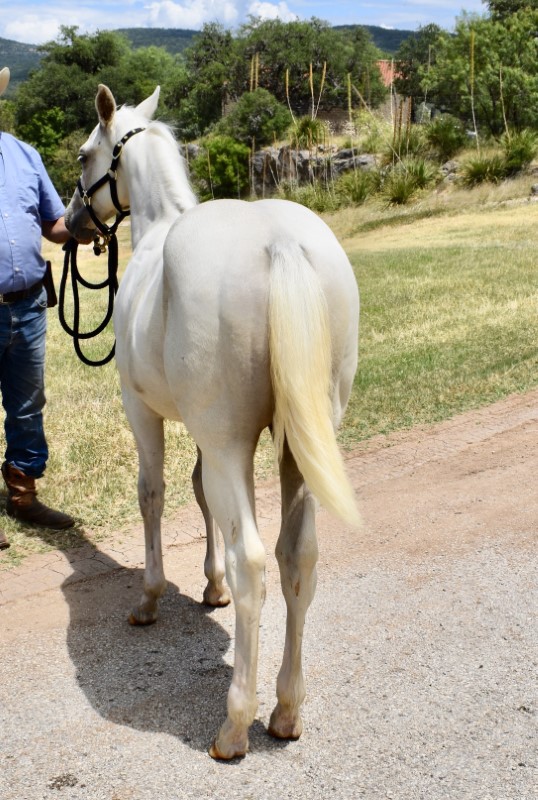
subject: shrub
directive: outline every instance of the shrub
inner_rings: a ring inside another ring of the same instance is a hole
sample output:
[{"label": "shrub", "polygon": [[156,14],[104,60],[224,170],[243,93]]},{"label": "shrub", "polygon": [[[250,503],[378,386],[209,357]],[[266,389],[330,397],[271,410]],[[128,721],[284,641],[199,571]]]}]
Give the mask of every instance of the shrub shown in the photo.
[{"label": "shrub", "polygon": [[402,167],[406,172],[415,182],[417,189],[424,189],[431,185],[435,180],[437,175],[437,168],[430,162],[423,158],[414,158],[402,162]]},{"label": "shrub", "polygon": [[311,150],[320,145],[326,144],[328,136],[327,125],[321,120],[305,116],[298,119],[292,127],[289,132],[291,147],[295,149],[306,149]]},{"label": "shrub", "polygon": [[374,169],[369,172],[369,181],[372,192],[381,192],[387,176],[389,169],[387,166],[381,166]]},{"label": "shrub", "polygon": [[538,138],[535,132],[527,129],[518,132],[506,133],[501,139],[501,145],[504,153],[506,170],[506,175],[514,175],[526,168],[536,156],[538,152]]},{"label": "shrub", "polygon": [[413,175],[406,170],[403,164],[399,164],[388,171],[381,187],[381,193],[383,197],[389,205],[403,205],[407,203],[416,195],[418,188],[416,181]]},{"label": "shrub", "polygon": [[426,143],[423,130],[423,126],[417,125],[407,125],[400,130],[395,132],[388,156],[388,160],[392,161],[396,158],[404,159],[410,156],[415,156],[424,155],[426,148]]},{"label": "shrub", "polygon": [[440,160],[445,161],[451,158],[467,144],[467,135],[465,127],[461,121],[451,115],[445,114],[436,118],[425,127],[425,135],[427,143],[435,154]]},{"label": "shrub", "polygon": [[354,117],[355,128],[357,132],[356,143],[361,151],[367,153],[379,153],[386,149],[387,145],[392,139],[393,133],[390,124],[386,121],[368,111],[360,111]]},{"label": "shrub", "polygon": [[47,162],[47,168],[49,175],[55,186],[58,192],[67,205],[76,187],[78,178],[80,177],[80,164],[77,159],[81,145],[83,144],[87,137],[87,132],[80,130],[71,133],[60,142],[53,155]]},{"label": "shrub", "polygon": [[289,126],[291,118],[289,110],[284,106],[267,90],[259,88],[254,91],[243,94],[233,109],[216,126],[215,131],[232,137],[248,145],[254,140],[256,146],[262,146],[280,138]]},{"label": "shrub", "polygon": [[372,184],[369,177],[369,173],[361,171],[352,171],[343,175],[335,182],[334,189],[336,196],[339,200],[341,205],[349,206],[350,205],[360,205],[364,203],[372,191]]},{"label": "shrub", "polygon": [[278,196],[284,199],[290,200],[305,206],[318,213],[333,211],[337,210],[339,206],[339,201],[336,195],[325,186],[318,181],[306,185],[300,186],[294,183],[283,181],[278,188]]},{"label": "shrub", "polygon": [[191,165],[191,169],[195,185],[201,200],[234,197],[238,198],[245,194],[249,186],[249,148],[231,137],[223,135],[212,135],[201,141],[201,152]]},{"label": "shrub", "polygon": [[479,155],[468,160],[462,165],[461,178],[464,185],[468,187],[472,187],[485,182],[497,183],[503,180],[507,175],[506,159],[501,153],[495,153],[492,155]]}]

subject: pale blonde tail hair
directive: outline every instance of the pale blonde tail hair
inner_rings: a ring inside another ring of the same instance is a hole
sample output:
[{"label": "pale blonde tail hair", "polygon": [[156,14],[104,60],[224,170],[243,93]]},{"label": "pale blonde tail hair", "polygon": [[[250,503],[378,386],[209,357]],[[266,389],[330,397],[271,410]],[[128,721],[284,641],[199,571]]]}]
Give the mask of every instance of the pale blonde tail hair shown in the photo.
[{"label": "pale blonde tail hair", "polygon": [[327,304],[319,279],[300,246],[292,241],[275,242],[270,251],[269,333],[271,369],[275,406],[273,421],[273,437],[278,460],[282,457],[283,447],[286,440],[307,486],[325,508],[349,524],[356,526],[360,521],[353,490],[345,472],[343,461],[336,440],[333,420],[331,339]]}]

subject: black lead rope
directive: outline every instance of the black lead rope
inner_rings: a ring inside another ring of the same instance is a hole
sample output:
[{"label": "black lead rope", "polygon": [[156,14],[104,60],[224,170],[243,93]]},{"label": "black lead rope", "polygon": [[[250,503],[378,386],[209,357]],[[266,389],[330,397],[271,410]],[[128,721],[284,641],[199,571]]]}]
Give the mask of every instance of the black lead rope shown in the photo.
[{"label": "black lead rope", "polygon": [[[142,127],[129,130],[113,148],[111,165],[108,171],[87,190],[83,187],[82,176],[77,183],[77,188],[85,208],[97,230],[94,240],[94,254],[99,255],[108,249],[108,277],[100,283],[91,283],[83,278],[78,269],[77,262],[78,242],[73,238],[64,245],[65,255],[59,297],[59,319],[64,330],[73,338],[74,348],[81,361],[88,366],[101,366],[111,361],[115,354],[115,341],[109,354],[100,360],[92,360],[83,354],[79,341],[94,338],[106,328],[112,318],[115,296],[118,289],[118,248],[116,232],[119,225],[130,213],[130,209],[123,209],[119,201],[117,187],[117,171],[123,148],[131,137],[146,130]],[[108,287],[108,309],[102,323],[91,332],[81,333],[79,328],[80,324],[79,284],[89,289],[99,290]],[[99,219],[92,207],[92,198],[96,191],[108,183],[112,201],[117,213],[116,218],[112,226],[107,225]],[[65,318],[65,292],[69,272],[71,277],[74,304],[73,317],[73,327],[69,326]]]},{"label": "black lead rope", "polygon": [[[96,367],[104,365],[111,361],[115,353],[115,342],[107,356],[99,360],[92,360],[83,353],[80,344],[80,340],[86,340],[96,337],[108,326],[113,314],[115,296],[118,289],[117,273],[118,269],[118,250],[117,239],[115,233],[108,238],[105,245],[100,245],[97,240],[93,250],[97,254],[108,248],[108,277],[100,283],[92,283],[83,278],[78,268],[77,261],[78,242],[74,239],[69,240],[63,247],[65,252],[63,272],[60,284],[58,312],[61,325],[68,335],[72,337],[75,351],[82,362],[86,365]],[[89,332],[80,332],[80,317],[79,284],[88,289],[97,290],[108,288],[108,308],[104,319],[95,329]],[[67,322],[65,316],[65,296],[67,281],[70,273],[74,305],[73,312],[73,323],[72,328]]]}]

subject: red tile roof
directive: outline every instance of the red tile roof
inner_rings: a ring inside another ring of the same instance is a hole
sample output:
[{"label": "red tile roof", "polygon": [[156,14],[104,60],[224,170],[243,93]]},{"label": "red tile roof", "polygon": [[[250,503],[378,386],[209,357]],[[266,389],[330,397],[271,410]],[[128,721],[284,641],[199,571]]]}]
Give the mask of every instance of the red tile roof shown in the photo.
[{"label": "red tile roof", "polygon": [[384,85],[387,87],[391,86],[395,77],[397,76],[394,65],[394,61],[390,60],[379,60],[377,63],[380,70],[381,75]]}]

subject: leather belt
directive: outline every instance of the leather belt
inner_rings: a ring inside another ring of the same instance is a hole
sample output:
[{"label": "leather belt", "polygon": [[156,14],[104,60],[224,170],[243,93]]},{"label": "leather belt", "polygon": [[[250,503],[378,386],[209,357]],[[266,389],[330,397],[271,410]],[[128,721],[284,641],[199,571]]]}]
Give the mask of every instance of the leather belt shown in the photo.
[{"label": "leather belt", "polygon": [[36,294],[43,286],[43,280],[40,280],[32,286],[24,290],[17,291],[0,294],[0,304],[8,304],[28,298]]}]

